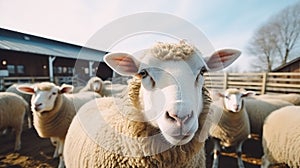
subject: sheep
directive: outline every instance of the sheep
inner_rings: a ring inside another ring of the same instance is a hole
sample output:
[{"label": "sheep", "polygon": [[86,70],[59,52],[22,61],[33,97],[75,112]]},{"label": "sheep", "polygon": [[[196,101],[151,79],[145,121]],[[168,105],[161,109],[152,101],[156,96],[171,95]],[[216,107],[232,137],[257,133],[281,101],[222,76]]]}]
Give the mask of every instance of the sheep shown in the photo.
[{"label": "sheep", "polygon": [[80,90],[79,92],[92,91],[93,91],[100,94],[102,97],[107,96],[109,97],[114,96],[120,96],[124,95],[122,93],[127,87],[127,85],[121,84],[114,84],[110,81],[103,81],[101,78],[97,77],[92,77],[88,82],[85,87]]},{"label": "sheep", "polygon": [[[25,94],[21,92],[18,91],[17,88],[19,85],[25,85],[23,84],[14,84],[12,85],[5,90],[5,92],[11,92],[16,94],[20,96],[27,102],[30,107],[31,105],[30,103],[31,99],[31,95]],[[33,118],[32,113],[29,107],[27,111],[26,110],[27,117],[27,121],[29,130],[31,128],[32,128],[33,121],[32,118]],[[30,84],[25,84],[28,85],[32,85]]]},{"label": "sheep", "polygon": [[290,106],[294,104],[282,100],[276,99],[265,99],[248,98],[244,100],[245,102],[245,107],[250,121],[251,135],[260,137],[262,136],[263,124],[266,117],[274,111],[280,108],[286,106]]},{"label": "sheep", "polygon": [[238,50],[227,49],[221,50],[213,54],[210,59],[205,62],[195,48],[182,40],[180,43],[159,43],[149,49],[139,52],[139,58],[126,53],[110,53],[104,56],[104,61],[115,71],[121,75],[133,77],[123,97],[106,97],[97,99],[84,105],[73,119],[66,137],[64,152],[66,167],[201,167],[205,167],[204,143],[208,136],[208,130],[210,126],[211,116],[209,109],[211,100],[205,87],[203,73],[209,70],[220,70],[222,63],[217,61],[223,61],[224,66],[230,65],[240,54]]},{"label": "sheep", "polygon": [[229,147],[234,146],[237,154],[238,167],[245,167],[241,158],[242,152],[242,146],[244,141],[247,140],[250,134],[250,125],[248,115],[245,109],[244,105],[243,98],[254,95],[255,93],[251,91],[243,91],[236,89],[228,89],[223,93],[217,94],[222,98],[220,101],[216,101],[212,103],[213,117],[212,127],[210,129],[210,135],[214,143],[214,147],[213,151],[214,157],[212,167],[217,168],[219,164],[219,156],[221,149],[220,145],[225,147]]},{"label": "sheep", "polygon": [[299,145],[300,139],[300,106],[288,106],[279,109],[275,111],[267,117],[263,126],[263,148],[264,154],[262,158],[262,163],[261,168],[267,168],[273,164],[277,164],[282,163],[286,164],[290,167],[300,167],[300,149]]},{"label": "sheep", "polygon": [[63,156],[62,156],[65,137],[70,124],[72,120],[76,113],[82,105],[91,100],[100,96],[93,92],[89,92],[77,94],[63,94],[72,92],[73,86],[64,84],[60,87],[50,82],[43,82],[30,86],[19,86],[17,89],[22,92],[28,94],[32,94],[31,103],[31,109],[33,112],[34,126],[37,131],[38,135],[43,138],[50,138],[56,142],[56,152],[54,152],[54,156],[59,155],[59,163],[58,167],[62,168],[64,165]]},{"label": "sheep", "polygon": [[79,92],[92,91],[93,91],[97,93],[101,94],[101,92],[103,85],[103,80],[101,78],[94,76],[96,77],[91,77],[88,81],[85,87],[84,87],[80,90],[79,91]]},{"label": "sheep", "polygon": [[23,128],[23,122],[26,111],[28,107],[28,103],[20,96],[14,93],[4,92],[0,92],[0,129],[4,129],[10,127],[12,127],[15,132],[15,137],[16,135],[14,150],[17,151],[21,149],[21,135]]},{"label": "sheep", "polygon": [[289,94],[266,94],[260,95],[255,97],[258,99],[278,99],[286,101],[291,103],[295,105],[300,105],[300,94],[291,93]]}]

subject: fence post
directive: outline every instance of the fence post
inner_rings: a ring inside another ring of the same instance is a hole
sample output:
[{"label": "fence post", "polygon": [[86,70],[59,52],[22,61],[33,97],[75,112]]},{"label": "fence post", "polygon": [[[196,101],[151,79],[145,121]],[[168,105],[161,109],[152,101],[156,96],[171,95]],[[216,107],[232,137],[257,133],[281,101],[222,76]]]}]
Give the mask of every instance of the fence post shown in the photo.
[{"label": "fence post", "polygon": [[0,91],[1,91],[5,89],[4,82],[4,78],[0,77]]},{"label": "fence post", "polygon": [[261,75],[263,75],[262,78],[262,83],[261,94],[265,94],[266,93],[267,79],[268,74],[265,72]]},{"label": "fence post", "polygon": [[228,73],[224,72],[224,83],[223,88],[225,91],[228,87]]}]

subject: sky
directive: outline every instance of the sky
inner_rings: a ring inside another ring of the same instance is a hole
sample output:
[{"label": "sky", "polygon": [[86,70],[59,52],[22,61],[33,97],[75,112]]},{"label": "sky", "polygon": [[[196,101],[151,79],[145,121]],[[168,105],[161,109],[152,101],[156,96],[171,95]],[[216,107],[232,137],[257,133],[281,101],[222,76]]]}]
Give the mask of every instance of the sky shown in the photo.
[{"label": "sky", "polygon": [[[247,71],[249,62],[255,59],[248,54],[246,49],[248,43],[255,31],[273,15],[288,6],[299,2],[299,0],[211,0],[175,0],[171,1],[157,0],[146,1],[138,0],[113,0],[109,1],[99,0],[24,0],[0,0],[0,27],[3,28],[31,34],[56,40],[98,49],[102,49],[96,45],[89,45],[89,42],[99,30],[120,18],[144,12],[154,12],[168,14],[183,19],[201,31],[215,49],[228,48],[234,48],[242,51],[242,56],[233,65],[241,71]],[[139,37],[138,44],[131,43],[130,47],[121,44],[118,50],[126,50],[123,46],[130,48],[139,48],[141,40],[146,42],[147,37]],[[145,23],[151,24],[150,20],[145,20]],[[134,37],[131,41],[135,41]],[[119,29],[122,30],[122,25]]]}]

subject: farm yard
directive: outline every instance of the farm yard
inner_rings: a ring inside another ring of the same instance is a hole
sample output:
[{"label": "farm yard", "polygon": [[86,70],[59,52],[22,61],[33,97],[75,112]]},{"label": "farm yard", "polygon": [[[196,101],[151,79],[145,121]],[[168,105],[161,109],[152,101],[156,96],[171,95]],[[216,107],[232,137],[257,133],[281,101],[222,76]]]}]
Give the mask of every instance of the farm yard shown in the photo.
[{"label": "farm yard", "polygon": [[[53,159],[52,156],[55,148],[51,143],[49,139],[44,139],[40,138],[34,128],[29,129],[27,126],[27,120],[24,120],[22,138],[22,149],[18,152],[13,152],[15,137],[12,133],[8,133],[8,135],[0,135],[0,167],[21,168],[39,167],[40,168],[53,168],[58,166],[58,159]],[[286,93],[284,94],[295,93],[299,94],[300,90],[300,73],[276,73],[264,74],[260,73],[256,74],[252,73],[250,77],[243,78],[236,74],[228,74],[210,74],[205,77],[209,78],[206,86],[211,89],[223,90],[227,88],[244,88],[247,90],[253,90],[259,94],[264,93],[271,94]],[[257,136],[253,136],[253,138],[246,140],[243,146],[242,160],[243,160],[246,168],[256,168],[260,167],[263,153],[261,137]],[[232,148],[227,148],[222,150],[219,163],[221,168],[237,167],[237,156]],[[212,152],[213,146],[211,139],[208,139],[205,144],[206,158],[206,162],[207,168],[211,167],[213,158]],[[281,163],[280,165],[276,165],[273,167],[288,167]],[[243,76],[247,76],[244,73]],[[273,79],[279,79],[276,81]],[[285,89],[287,88],[293,88],[291,89]]]},{"label": "farm yard", "polygon": [[[49,139],[43,139],[39,137],[34,129],[29,129],[25,126],[22,136],[22,149],[18,152],[13,152],[14,139],[14,135],[3,136],[5,135],[0,136],[0,168],[30,168],[34,167],[39,168],[56,168],[58,164],[58,159],[53,159],[52,157],[54,150],[54,148]],[[261,163],[262,150],[261,143],[260,139],[250,139],[245,142],[244,147],[244,154],[242,155],[246,168],[259,168]],[[223,152],[220,161],[220,168],[237,167],[236,160],[236,155],[229,148],[227,153]],[[212,143],[209,139],[206,144],[207,168],[211,167],[212,155],[211,153],[213,148]],[[284,165],[278,165],[277,168],[284,168]]]},{"label": "farm yard", "polygon": [[[34,167],[39,168],[56,168],[58,164],[58,159],[53,159],[52,157],[54,149],[49,139],[42,139],[39,137],[34,129],[28,129],[26,126],[22,134],[22,149],[18,152],[13,152],[14,136],[10,135],[6,136],[0,136],[0,168],[32,168]],[[260,168],[260,158],[262,155],[262,150],[260,141],[252,139],[245,142],[245,148],[243,156],[243,160],[247,168]],[[230,149],[228,153],[222,153],[220,160],[220,168],[236,167],[236,156]],[[207,168],[211,167],[211,163],[212,155],[210,154],[212,149],[212,143],[209,141],[207,141],[206,149],[207,153],[206,155],[207,159]]]},{"label": "farm yard", "polygon": [[62,2],[56,1],[33,1],[4,1],[0,6],[1,19],[0,28],[0,168],[87,168],[108,167],[209,168],[300,168],[300,0],[276,1],[212,1],[176,1],[172,3],[153,1],[130,3],[118,1],[83,1]]}]

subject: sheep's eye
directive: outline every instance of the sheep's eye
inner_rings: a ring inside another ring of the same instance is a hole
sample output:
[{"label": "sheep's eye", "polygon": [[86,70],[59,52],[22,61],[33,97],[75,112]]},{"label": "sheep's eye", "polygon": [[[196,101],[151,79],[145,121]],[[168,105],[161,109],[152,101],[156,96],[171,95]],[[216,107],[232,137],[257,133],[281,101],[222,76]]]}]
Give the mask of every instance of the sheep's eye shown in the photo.
[{"label": "sheep's eye", "polygon": [[202,67],[200,71],[200,74],[203,76],[206,71],[207,73],[207,71],[206,67]]},{"label": "sheep's eye", "polygon": [[144,69],[142,69],[139,73],[139,74],[142,78],[146,78],[148,76],[148,72]]},{"label": "sheep's eye", "polygon": [[206,71],[207,71],[205,67],[202,67],[199,73],[196,78],[196,82],[199,81],[201,75],[202,77]]},{"label": "sheep's eye", "polygon": [[56,92],[52,92],[52,95],[56,95],[57,93]]},{"label": "sheep's eye", "polygon": [[226,99],[230,99],[229,96],[225,96]]}]

